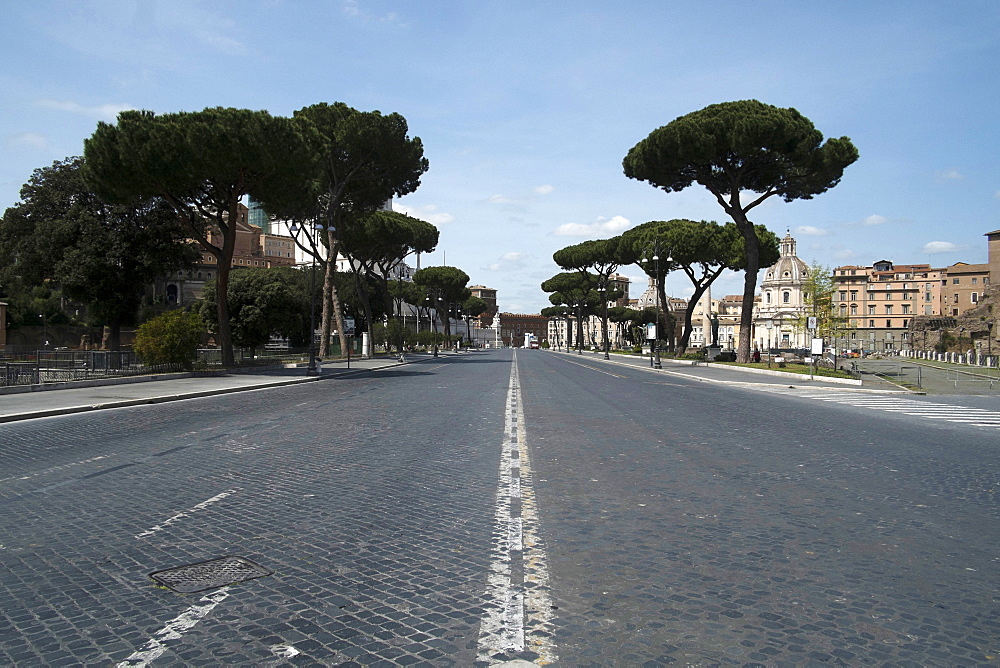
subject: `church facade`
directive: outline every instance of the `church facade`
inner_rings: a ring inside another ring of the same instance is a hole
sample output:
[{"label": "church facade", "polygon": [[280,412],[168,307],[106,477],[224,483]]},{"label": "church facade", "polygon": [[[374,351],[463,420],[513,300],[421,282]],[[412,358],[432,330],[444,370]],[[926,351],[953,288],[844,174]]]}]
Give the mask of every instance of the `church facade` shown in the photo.
[{"label": "church facade", "polygon": [[769,348],[788,349],[801,349],[809,347],[809,332],[800,324],[807,311],[807,292],[805,286],[809,278],[810,267],[797,256],[796,240],[787,233],[780,243],[780,257],[777,263],[765,270],[761,288],[761,296],[754,319],[755,330],[754,345],[761,351]]}]

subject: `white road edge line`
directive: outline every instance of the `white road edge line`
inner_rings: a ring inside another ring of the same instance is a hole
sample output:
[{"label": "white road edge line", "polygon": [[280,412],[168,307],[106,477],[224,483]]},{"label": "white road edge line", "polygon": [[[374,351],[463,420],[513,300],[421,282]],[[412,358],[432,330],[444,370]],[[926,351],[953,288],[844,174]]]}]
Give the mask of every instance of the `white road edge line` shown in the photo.
[{"label": "white road edge line", "polygon": [[231,489],[210,498],[186,510],[171,517],[162,523],[136,535],[136,539],[144,538],[168,527],[172,524],[194,512],[201,510],[212,504],[237,492],[239,489]]},{"label": "white road edge line", "polygon": [[[533,491],[531,468],[527,445],[524,414],[515,351],[505,408],[505,424],[497,493],[491,565],[487,583],[485,608],[480,628],[477,661],[493,664],[506,662],[510,654],[527,650],[539,655],[536,663],[541,665],[553,663],[558,659],[552,639],[552,611],[547,560],[538,525],[538,513]],[[523,575],[522,582],[515,582],[515,572]]]},{"label": "white road edge line", "polygon": [[117,668],[138,667],[145,667],[165,652],[167,648],[164,642],[180,639],[184,633],[194,626],[229,595],[227,591],[220,591],[205,596],[200,599],[201,605],[193,605],[168,623],[161,629],[140,649],[123,661],[117,664]]}]

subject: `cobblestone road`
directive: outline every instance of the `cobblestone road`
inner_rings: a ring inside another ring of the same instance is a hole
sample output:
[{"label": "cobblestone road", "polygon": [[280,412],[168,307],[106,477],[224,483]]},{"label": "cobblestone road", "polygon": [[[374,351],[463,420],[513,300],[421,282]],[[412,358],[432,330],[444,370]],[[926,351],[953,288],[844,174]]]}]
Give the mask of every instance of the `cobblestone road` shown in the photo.
[{"label": "cobblestone road", "polygon": [[[1000,644],[996,430],[695,381],[537,351],[519,351],[514,374],[509,350],[431,360],[361,376],[276,389],[3,425],[0,437],[0,665],[482,665],[513,659],[570,666],[641,665],[996,665]],[[149,573],[228,555],[246,557],[273,574],[221,588],[183,595],[155,585]]]}]

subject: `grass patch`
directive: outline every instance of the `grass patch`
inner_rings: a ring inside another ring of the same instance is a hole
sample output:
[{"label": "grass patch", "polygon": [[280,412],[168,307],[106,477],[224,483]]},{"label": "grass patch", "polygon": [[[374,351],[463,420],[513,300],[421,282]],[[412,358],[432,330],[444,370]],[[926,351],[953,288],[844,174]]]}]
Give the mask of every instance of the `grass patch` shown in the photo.
[{"label": "grass patch", "polygon": [[[754,363],[718,362],[711,362],[712,365],[749,368],[770,370],[803,375],[810,375],[810,366],[806,364],[796,363],[785,363],[785,367],[779,367],[777,363],[773,363],[769,368],[767,362]],[[815,367],[814,376],[819,377],[827,377],[851,379],[856,379],[857,377],[847,372],[823,367]]]}]

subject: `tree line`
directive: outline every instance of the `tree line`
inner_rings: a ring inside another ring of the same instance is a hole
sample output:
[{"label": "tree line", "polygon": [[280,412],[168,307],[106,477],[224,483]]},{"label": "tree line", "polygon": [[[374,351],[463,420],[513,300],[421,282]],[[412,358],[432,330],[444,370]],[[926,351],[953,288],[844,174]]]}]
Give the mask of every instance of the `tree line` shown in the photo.
[{"label": "tree line", "polygon": [[[307,106],[286,119],[261,111],[225,108],[163,114],[141,111],[122,111],[115,124],[101,122],[84,144],[83,154],[37,170],[21,191],[21,201],[6,211],[0,223],[0,284],[5,292],[28,295],[13,312],[28,324],[29,313],[44,307],[54,288],[67,298],[90,305],[92,319],[110,327],[112,347],[118,348],[120,327],[135,323],[145,287],[159,277],[193,266],[200,254],[190,240],[214,258],[215,282],[207,287],[200,311],[213,330],[225,365],[234,364],[233,344],[248,345],[278,332],[297,338],[303,330],[303,298],[314,296],[304,288],[303,273],[232,269],[240,203],[249,196],[273,218],[287,222],[296,246],[316,264],[318,275],[306,274],[321,303],[321,355],[327,355],[334,328],[346,349],[343,300],[346,288],[366,329],[379,317],[399,312],[402,300],[427,308],[463,302],[467,312],[485,310],[485,304],[469,301],[467,273],[451,266],[419,270],[414,277],[420,296],[390,285],[389,278],[408,254],[434,251],[439,233],[431,223],[381,208],[389,199],[415,191],[429,166],[419,137],[410,137],[402,115],[360,111],[340,103]],[[347,258],[352,270],[347,284],[337,273],[337,255]]]},{"label": "tree line", "polygon": [[[759,269],[778,261],[778,240],[766,227],[749,220],[750,211],[775,195],[787,201],[809,199],[838,185],[845,168],[857,160],[858,152],[848,137],[824,139],[810,120],[793,108],[780,108],[753,100],[719,103],[685,115],[657,129],[629,150],[623,161],[624,174],[667,192],[679,192],[697,183],[709,191],[732,221],[724,225],[708,221],[673,220],[647,222],[613,239],[589,241],[558,250],[552,258],[566,273],[556,275],[542,284],[554,306],[551,315],[574,314],[581,329],[583,316],[593,314],[596,303],[607,302],[606,288],[610,275],[623,265],[637,264],[654,280],[660,304],[668,304],[663,286],[666,274],[681,269],[695,288],[689,304],[694,304],[725,268],[745,272],[737,361],[746,362],[750,360],[753,307]],[[686,314],[680,349],[686,348],[692,329],[690,307]],[[603,319],[603,333],[607,342],[607,318]],[[657,321],[647,314],[639,316],[646,322]],[[661,323],[662,331],[670,331],[667,321]]]}]

